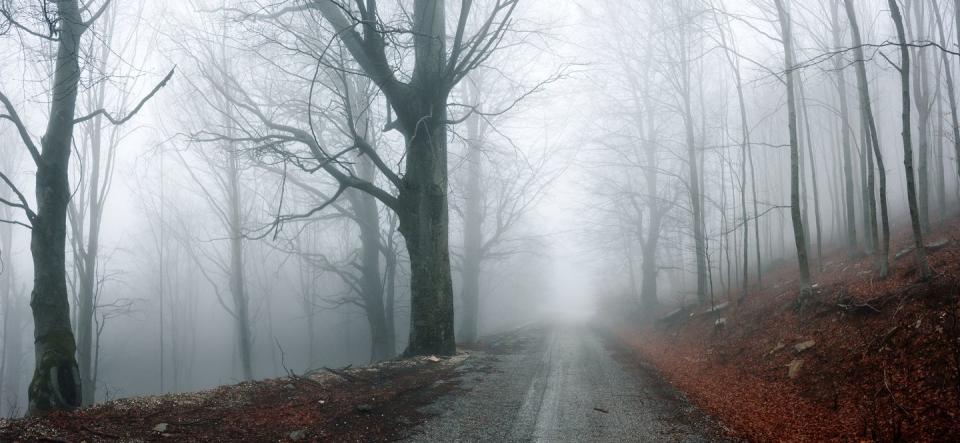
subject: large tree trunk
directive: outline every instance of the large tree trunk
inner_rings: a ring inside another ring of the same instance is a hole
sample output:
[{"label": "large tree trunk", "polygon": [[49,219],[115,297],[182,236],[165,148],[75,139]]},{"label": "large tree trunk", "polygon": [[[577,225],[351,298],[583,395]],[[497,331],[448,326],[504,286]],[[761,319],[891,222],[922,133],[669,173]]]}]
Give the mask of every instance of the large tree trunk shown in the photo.
[{"label": "large tree trunk", "polygon": [[452,286],[448,244],[448,214],[446,152],[446,127],[433,121],[429,128],[418,131],[419,136],[410,141],[408,162],[414,165],[403,179],[404,187],[399,196],[400,231],[404,236],[410,260],[411,284],[411,321],[409,342],[405,356],[430,354],[451,355],[455,353]]},{"label": "large tree trunk", "polygon": [[35,329],[35,351],[36,365],[29,391],[29,414],[35,415],[79,406],[81,401],[81,382],[75,354],[76,346],[71,328],[65,266],[66,215],[70,194],[68,176],[79,75],[79,41],[84,30],[76,0],[59,0],[56,4],[61,25],[53,86],[53,96],[48,124],[42,143],[42,151],[37,165],[36,178],[37,209],[31,236],[31,251],[34,263],[34,285],[31,300]]},{"label": "large tree trunk", "polygon": [[405,356],[431,354],[452,355],[455,351],[452,285],[448,244],[449,217],[448,212],[447,152],[445,103],[435,103],[433,116],[418,124],[413,136],[408,141],[408,166],[399,195],[398,215],[400,220],[399,230],[403,234],[410,260],[411,284],[411,322],[409,343]]},{"label": "large tree trunk", "polygon": [[397,211],[400,223],[399,230],[404,236],[410,260],[411,282],[411,320],[409,343],[405,352],[406,356],[431,354],[450,355],[455,354],[454,311],[448,240],[449,218],[448,210],[447,115],[446,102],[449,91],[445,85],[446,50],[445,13],[444,3],[436,0],[416,0],[414,7],[414,20],[415,73],[411,84],[413,92],[405,103],[390,103],[397,109],[407,144],[406,171],[399,190]]},{"label": "large tree trunk", "polygon": [[[850,25],[854,50],[855,64],[862,118],[867,134],[865,143],[869,144],[877,163],[877,175],[879,179],[880,208],[882,228],[882,237],[877,252],[877,260],[879,265],[881,278],[888,274],[889,266],[889,239],[890,239],[886,189],[886,174],[882,154],[880,150],[878,134],[875,120],[873,114],[860,32],[852,0],[844,0],[847,15]],[[870,180],[866,203],[871,211],[869,215],[868,226],[876,227],[873,199],[873,184]],[[871,178],[873,175],[873,166],[868,164],[871,158],[867,152],[868,167]],[[872,230],[873,237],[876,238],[876,229]]]},{"label": "large tree trunk", "polygon": [[790,15],[784,6],[782,0],[775,0],[779,19],[784,50],[788,109],[788,124],[790,144],[791,184],[791,213],[799,270],[800,295],[797,304],[801,306],[811,294],[810,274],[807,253],[807,244],[804,236],[803,221],[800,208],[800,198],[799,187],[800,183],[799,170],[799,153],[797,119],[797,104],[795,94],[792,28]]},{"label": "large tree trunk", "polygon": [[901,58],[900,72],[901,76],[902,112],[902,133],[908,204],[909,208],[914,241],[915,255],[917,270],[923,280],[930,278],[930,269],[927,263],[925,247],[923,241],[923,232],[918,204],[918,200],[914,174],[912,141],[911,136],[910,69],[910,56],[905,35],[902,16],[896,0],[888,0],[888,4],[897,32]]},{"label": "large tree trunk", "polygon": [[396,201],[386,199],[399,217],[399,230],[404,237],[410,259],[411,281],[411,317],[410,340],[404,355],[453,354],[455,349],[452,285],[448,243],[447,97],[459,78],[447,65],[445,2],[438,0],[415,0],[413,4],[412,25],[413,70],[408,84],[398,81],[382,48],[386,45],[381,30],[375,25],[376,5],[372,3],[364,14],[370,19],[361,24],[362,33],[353,30],[357,24],[345,16],[342,7],[331,2],[319,2],[318,9],[338,30],[341,40],[367,75],[383,92],[396,115],[396,120],[388,125],[403,133],[406,144],[406,171],[399,183]]}]

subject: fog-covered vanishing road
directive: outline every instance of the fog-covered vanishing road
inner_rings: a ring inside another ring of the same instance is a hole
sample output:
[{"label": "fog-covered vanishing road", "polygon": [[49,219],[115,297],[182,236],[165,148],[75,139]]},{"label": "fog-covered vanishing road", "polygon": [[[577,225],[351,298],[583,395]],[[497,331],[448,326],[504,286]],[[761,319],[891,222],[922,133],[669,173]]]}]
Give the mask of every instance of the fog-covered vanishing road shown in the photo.
[{"label": "fog-covered vanishing road", "polygon": [[718,426],[684,400],[652,371],[619,361],[616,357],[618,349],[583,322],[564,322],[542,327],[532,327],[495,337],[494,351],[468,359],[461,381],[464,389],[438,400],[425,411],[437,415],[412,431],[411,440],[426,442],[472,441],[581,441],[585,442],[668,441],[722,441]]}]

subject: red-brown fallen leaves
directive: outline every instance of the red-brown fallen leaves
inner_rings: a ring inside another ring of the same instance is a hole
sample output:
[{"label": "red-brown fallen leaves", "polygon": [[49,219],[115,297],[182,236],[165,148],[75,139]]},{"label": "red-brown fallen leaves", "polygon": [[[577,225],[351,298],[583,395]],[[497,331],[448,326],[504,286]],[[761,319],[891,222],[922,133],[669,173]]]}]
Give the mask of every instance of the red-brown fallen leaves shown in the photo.
[{"label": "red-brown fallen leaves", "polygon": [[341,372],[342,376],[324,372],[302,377],[290,377],[243,383],[194,393],[123,399],[80,410],[57,413],[44,417],[0,422],[0,441],[41,441],[88,442],[125,440],[148,441],[318,441],[392,441],[401,435],[402,429],[425,418],[417,409],[437,396],[456,388],[454,377],[457,363],[465,357],[462,355],[434,362],[424,358],[401,360]]},{"label": "red-brown fallen leaves", "polygon": [[[871,257],[848,259],[841,251],[826,257],[822,272],[815,276],[815,296],[801,314],[793,309],[797,295],[795,264],[783,264],[775,271],[764,274],[764,289],[753,288],[749,298],[719,314],[727,319],[723,329],[714,327],[716,316],[700,313],[676,326],[641,329],[627,326],[619,330],[620,339],[661,370],[665,377],[740,436],[756,441],[852,441],[863,440],[960,441],[960,293],[960,242],[955,238],[960,222],[954,221],[930,234],[928,240],[949,239],[949,244],[930,253],[929,260],[937,275],[929,282],[917,283],[911,253],[891,263],[891,277],[878,280]],[[901,233],[892,243],[893,253],[910,245],[909,233]],[[795,379],[788,378],[789,364],[800,365]],[[814,346],[798,352],[796,344],[814,340]]]}]

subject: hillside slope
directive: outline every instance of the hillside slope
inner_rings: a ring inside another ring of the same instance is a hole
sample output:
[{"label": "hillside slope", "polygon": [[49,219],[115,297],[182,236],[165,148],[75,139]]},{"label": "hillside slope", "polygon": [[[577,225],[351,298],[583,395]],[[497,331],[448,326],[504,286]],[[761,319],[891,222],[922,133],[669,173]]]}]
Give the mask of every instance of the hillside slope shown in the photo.
[{"label": "hillside slope", "polygon": [[[822,271],[814,276],[815,297],[801,313],[795,309],[797,283],[795,265],[786,265],[764,276],[765,287],[753,288],[746,300],[736,300],[714,313],[703,307],[677,321],[641,328],[630,322],[620,324],[617,335],[643,359],[655,365],[669,381],[688,394],[691,400],[723,422],[735,435],[756,441],[896,440],[927,441],[960,441],[960,303],[960,243],[956,237],[960,222],[952,221],[929,234],[930,263],[936,274],[929,282],[917,282],[911,255],[905,254],[891,263],[891,277],[878,279],[870,257],[848,258],[841,252],[825,258]],[[903,232],[892,240],[892,251],[903,251],[911,242]]]}]

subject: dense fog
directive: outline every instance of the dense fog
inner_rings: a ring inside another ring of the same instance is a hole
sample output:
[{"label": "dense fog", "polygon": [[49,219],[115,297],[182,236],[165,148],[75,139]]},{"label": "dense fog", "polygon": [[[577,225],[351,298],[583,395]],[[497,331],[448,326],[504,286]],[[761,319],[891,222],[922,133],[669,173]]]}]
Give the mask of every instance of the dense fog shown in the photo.
[{"label": "dense fog", "polygon": [[[404,1],[0,0],[0,325],[0,414],[17,417],[28,412],[28,388],[35,373],[35,324],[46,327],[36,343],[52,353],[75,347],[83,404],[136,395],[191,391],[322,368],[364,365],[404,355],[443,354],[496,332],[553,319],[586,318],[609,307],[650,319],[683,305],[745,298],[768,270],[787,262],[816,271],[833,251],[876,255],[879,270],[899,251],[888,251],[888,232],[910,227],[917,236],[956,211],[959,150],[954,84],[960,11],[951,1],[869,0]],[[903,99],[909,99],[912,165],[905,166]],[[59,280],[66,280],[66,312],[58,302]],[[802,277],[789,286],[809,292],[811,279]]]}]

